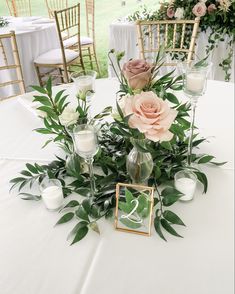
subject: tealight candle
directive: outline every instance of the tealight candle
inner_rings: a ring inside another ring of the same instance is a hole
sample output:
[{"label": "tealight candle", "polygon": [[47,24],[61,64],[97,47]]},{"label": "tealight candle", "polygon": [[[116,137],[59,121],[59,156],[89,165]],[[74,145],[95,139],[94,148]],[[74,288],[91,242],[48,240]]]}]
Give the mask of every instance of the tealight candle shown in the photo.
[{"label": "tealight candle", "polygon": [[192,93],[198,94],[202,93],[204,88],[205,82],[205,74],[194,72],[193,72],[186,75],[186,87],[187,91],[194,92]]},{"label": "tealight candle", "polygon": [[47,177],[45,177],[42,182],[40,186],[41,193],[42,199],[47,209],[52,211],[57,210],[62,207],[64,200],[62,186],[60,181],[56,179],[51,179]]},{"label": "tealight candle", "polygon": [[185,201],[189,201],[193,199],[196,188],[197,180],[195,174],[190,171],[181,171],[175,174],[175,188],[185,196],[181,196],[180,200]]},{"label": "tealight candle", "polygon": [[96,152],[97,148],[97,145],[94,133],[90,130],[81,130],[75,134],[75,142],[78,153],[92,154]]},{"label": "tealight candle", "polygon": [[49,186],[42,191],[42,198],[47,209],[52,210],[57,210],[62,207],[64,199],[63,196],[62,188],[57,186]]}]

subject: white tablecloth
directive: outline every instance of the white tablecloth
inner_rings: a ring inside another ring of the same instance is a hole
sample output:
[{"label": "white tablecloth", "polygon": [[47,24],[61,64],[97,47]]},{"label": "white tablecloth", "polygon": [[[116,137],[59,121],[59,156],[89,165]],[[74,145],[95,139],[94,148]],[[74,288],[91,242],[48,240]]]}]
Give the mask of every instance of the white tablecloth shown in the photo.
[{"label": "white tablecloth", "polygon": [[[13,30],[15,31],[19,54],[22,67],[24,81],[25,81],[26,90],[30,90],[29,86],[32,85],[38,84],[38,80],[36,74],[33,63],[36,58],[40,55],[52,49],[55,49],[60,47],[56,28],[55,23],[51,23],[45,19],[41,18],[41,24],[39,19],[33,20],[29,18],[13,18],[13,17],[9,19],[9,23],[8,27],[0,28],[0,34],[8,33],[9,31]],[[9,81],[8,76],[3,75],[1,71],[0,82]],[[0,52],[0,65],[3,61],[3,59]],[[6,71],[6,75],[10,73]],[[0,94],[1,97],[1,91]]]},{"label": "white tablecloth", "polygon": [[[109,30],[109,49],[114,49],[117,51],[125,51],[125,55],[122,62],[126,62],[131,59],[139,57],[139,51],[138,47],[136,25],[130,22],[115,22],[110,25]],[[220,80],[224,82],[225,74],[219,64],[225,58],[227,58],[228,51],[227,44],[230,37],[226,36],[224,41],[219,43],[218,48],[214,48],[209,60],[213,62],[213,67],[209,77],[211,79]],[[197,44],[195,52],[197,58],[201,59],[205,57],[206,55],[205,51],[208,44],[208,40],[209,32],[201,32],[198,37]],[[233,54],[232,62],[231,81],[234,81],[234,56]],[[114,77],[115,75],[113,70],[109,65],[109,76]]]},{"label": "white tablecloth", "polygon": [[[233,183],[234,175],[233,156],[234,144],[234,110],[233,84],[213,81],[209,81],[207,93],[200,101],[197,112],[197,122],[202,134],[210,136],[210,143],[203,146],[200,150],[217,156],[219,161],[229,161],[226,165],[220,168],[212,167],[204,167],[209,179],[209,189],[207,195],[202,195],[200,185],[198,187],[195,199],[189,203],[178,203],[173,208],[187,224],[187,228],[178,228],[179,233],[184,234],[184,239],[179,239],[169,235],[167,243],[161,240],[154,231],[150,238],[115,231],[111,223],[100,221],[101,237],[91,231],[86,238],[71,248],[66,241],[66,236],[73,226],[74,222],[53,228],[59,217],[58,213],[48,212],[41,202],[22,201],[16,195],[16,190],[9,194],[9,180],[21,170],[26,162],[49,161],[58,150],[52,145],[45,149],[40,149],[46,137],[32,132],[32,129],[41,126],[41,121],[30,112],[15,99],[0,103],[0,268],[0,294],[7,294],[76,294],[118,294],[122,293],[139,294],[172,294],[210,294],[233,293],[233,274],[234,198]],[[97,80],[97,93],[94,98],[94,112],[100,111],[103,107],[115,103],[115,92],[118,88],[117,82],[111,79]],[[66,89],[68,93],[74,93],[72,85]]]}]

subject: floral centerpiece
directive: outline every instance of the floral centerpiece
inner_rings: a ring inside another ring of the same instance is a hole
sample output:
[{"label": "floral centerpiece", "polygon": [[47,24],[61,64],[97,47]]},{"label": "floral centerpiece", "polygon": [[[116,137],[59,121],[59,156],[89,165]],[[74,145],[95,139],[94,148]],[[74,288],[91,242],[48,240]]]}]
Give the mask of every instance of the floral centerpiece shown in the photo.
[{"label": "floral centerpiece", "polygon": [[[225,81],[230,81],[233,52],[235,37],[235,33],[234,29],[235,25],[235,20],[234,16],[235,10],[235,1],[227,0],[191,0],[189,1],[173,0],[162,2],[157,10],[149,10],[144,6],[128,17],[128,21],[135,21],[139,19],[149,20],[180,19],[193,19],[196,17],[200,17],[200,27],[202,31],[208,31],[209,35],[208,42],[206,49],[206,54],[212,54],[214,48],[218,46],[220,41],[224,41],[226,35],[230,37],[226,47],[229,48],[227,57],[219,64],[225,72]],[[185,57],[176,53],[171,56],[176,59],[184,59]],[[190,34],[186,35],[186,42],[190,42]]]},{"label": "floral centerpiece", "polygon": [[[184,168],[187,156],[188,138],[187,132],[190,128],[189,117],[190,105],[179,101],[173,92],[182,90],[182,77],[172,77],[173,71],[159,78],[158,73],[164,58],[161,51],[158,55],[155,64],[151,65],[142,60],[131,60],[121,68],[120,62],[125,53],[117,53],[111,50],[109,56],[114,54],[117,59],[117,63],[121,70],[121,74],[118,78],[120,83],[120,89],[115,110],[108,107],[94,117],[89,118],[86,100],[78,95],[76,108],[71,108],[63,89],[54,96],[52,90],[51,79],[49,79],[45,88],[36,86],[32,87],[40,94],[34,96],[34,101],[41,103],[38,109],[41,113],[44,126],[36,130],[40,134],[46,134],[51,136],[44,146],[52,142],[57,143],[65,154],[47,165],[31,164],[27,163],[25,168],[18,177],[11,180],[12,188],[18,188],[21,198],[27,200],[40,200],[42,195],[34,194],[28,190],[38,186],[46,177],[57,179],[61,182],[65,198],[71,194],[78,194],[85,197],[69,201],[61,210],[62,215],[57,224],[62,224],[75,219],[77,223],[69,236],[73,244],[84,238],[90,229],[99,232],[98,221],[102,218],[108,218],[112,217],[116,201],[115,190],[117,183],[141,182],[155,188],[154,203],[155,210],[154,225],[156,232],[162,239],[166,240],[164,231],[176,236],[182,237],[175,230],[174,225],[184,225],[183,221],[169,208],[182,197],[182,193],[176,190],[172,184],[175,173]],[[96,183],[96,191],[94,197],[90,197],[90,181],[83,161],[75,152],[70,130],[78,125],[90,122],[99,128],[99,151],[95,157],[94,164],[97,171],[94,176]],[[199,165],[207,163],[216,164],[213,156],[204,154],[192,154],[192,161]],[[206,175],[199,169],[195,167],[191,167],[198,179],[203,184],[203,191],[207,192],[208,184]],[[193,142],[194,148],[205,142],[206,138],[199,138],[199,134],[195,134]],[[114,119],[110,123],[106,122],[105,116],[110,116]]]}]

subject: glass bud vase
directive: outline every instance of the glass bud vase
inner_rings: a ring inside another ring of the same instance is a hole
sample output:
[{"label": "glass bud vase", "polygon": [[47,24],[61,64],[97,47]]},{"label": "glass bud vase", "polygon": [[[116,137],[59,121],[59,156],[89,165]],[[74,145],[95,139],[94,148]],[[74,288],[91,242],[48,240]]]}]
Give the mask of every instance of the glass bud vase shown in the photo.
[{"label": "glass bud vase", "polygon": [[153,161],[151,153],[143,152],[141,152],[135,145],[132,150],[130,152],[127,157],[126,165],[127,171],[129,175],[132,180],[133,184],[146,185],[148,184],[148,180],[152,172],[153,168]]}]

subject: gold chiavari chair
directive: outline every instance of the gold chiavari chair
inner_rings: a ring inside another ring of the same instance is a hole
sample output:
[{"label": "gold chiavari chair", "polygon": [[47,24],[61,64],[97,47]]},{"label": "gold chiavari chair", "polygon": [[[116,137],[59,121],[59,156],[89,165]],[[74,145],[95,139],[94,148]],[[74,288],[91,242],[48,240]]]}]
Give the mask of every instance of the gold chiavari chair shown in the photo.
[{"label": "gold chiavari chair", "polygon": [[[56,69],[59,69],[59,74],[51,74],[52,77],[60,77],[62,83],[69,83],[69,76],[68,74],[69,70],[69,66],[74,65],[80,66],[84,72],[84,66],[81,53],[80,36],[80,4],[76,5],[59,11],[55,11],[55,16],[56,24],[60,42],[60,49],[54,49],[41,55],[34,60],[35,67],[38,77],[40,85],[43,85],[44,83],[42,79],[52,72]],[[69,32],[69,35],[77,38],[77,42],[78,44],[76,48],[78,50],[65,49],[64,47],[62,34],[65,32]],[[52,70],[46,73],[41,73],[39,68],[51,68]]]},{"label": "gold chiavari chair", "polygon": [[[140,58],[144,59],[147,61],[153,62],[157,54],[161,49],[164,44],[165,51],[172,54],[177,53],[183,54],[188,63],[193,59],[195,48],[195,44],[199,27],[200,19],[198,17],[193,20],[172,20],[150,21],[137,21],[138,44],[140,52]],[[177,62],[164,63],[164,65],[169,66],[175,66]],[[190,42],[185,42],[186,37],[190,38]]]},{"label": "gold chiavari chair", "polygon": [[32,15],[31,10],[31,1],[29,0],[6,0],[7,5],[10,13],[10,15],[17,17],[22,16],[30,16]]},{"label": "gold chiavari chair", "polygon": [[48,14],[50,18],[54,18],[55,17],[54,12],[55,11],[57,11],[68,8],[68,0],[45,0],[48,12]]},{"label": "gold chiavari chair", "polygon": [[[17,44],[14,31],[0,35],[0,74],[1,78],[0,79],[0,93],[1,93],[0,101],[20,95],[25,93],[25,88],[22,71],[18,50]],[[5,94],[1,94],[6,92],[8,92],[10,86],[14,87],[13,92],[17,91],[15,88],[18,87],[18,91],[19,93],[13,95]]]},{"label": "gold chiavari chair", "polygon": [[[95,7],[94,0],[87,0],[85,1],[86,7],[86,31],[87,35],[85,36],[81,36],[81,45],[83,60],[84,63],[89,63],[92,70],[93,68],[94,70],[94,65],[95,65],[99,75],[100,75],[100,69],[96,53],[95,38]],[[64,46],[67,48],[74,48],[74,44],[76,46],[75,40],[71,37],[64,41]],[[85,60],[88,59],[88,61]]]}]

